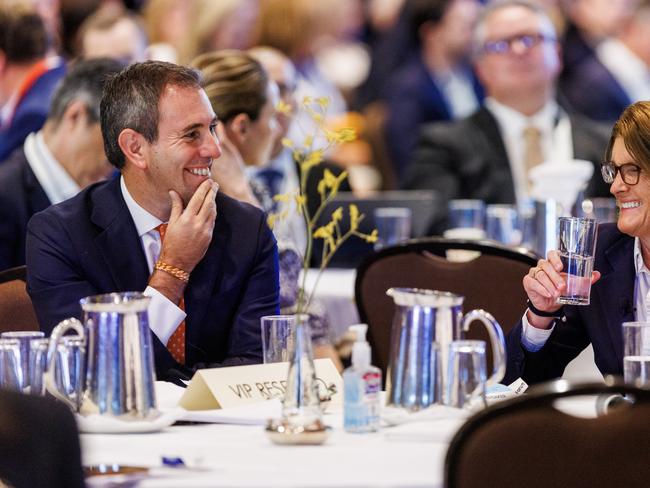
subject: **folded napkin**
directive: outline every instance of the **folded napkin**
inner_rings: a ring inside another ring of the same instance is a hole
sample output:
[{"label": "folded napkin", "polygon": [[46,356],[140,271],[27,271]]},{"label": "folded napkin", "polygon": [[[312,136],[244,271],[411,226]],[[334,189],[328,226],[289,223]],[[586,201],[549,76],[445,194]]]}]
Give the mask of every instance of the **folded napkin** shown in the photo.
[{"label": "folded napkin", "polygon": [[554,199],[562,205],[564,212],[569,212],[577,199],[579,192],[583,190],[593,175],[594,168],[592,162],[576,159],[568,161],[558,162],[546,162],[536,166],[529,171],[529,178],[532,184],[531,197],[535,200],[541,200]]}]

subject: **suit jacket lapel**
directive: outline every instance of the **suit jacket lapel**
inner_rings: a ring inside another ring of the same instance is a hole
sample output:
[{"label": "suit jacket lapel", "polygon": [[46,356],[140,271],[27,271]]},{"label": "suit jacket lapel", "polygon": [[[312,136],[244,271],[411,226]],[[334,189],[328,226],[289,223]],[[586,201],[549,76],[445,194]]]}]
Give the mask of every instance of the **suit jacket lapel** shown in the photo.
[{"label": "suit jacket lapel", "polygon": [[[186,321],[186,336],[188,360],[192,362],[200,361],[201,350],[199,346],[202,325],[209,307],[209,303],[214,293],[215,287],[219,289],[223,274],[223,267],[224,251],[227,247],[226,236],[231,235],[233,230],[226,218],[218,215],[214,227],[212,240],[204,257],[196,267],[191,274],[190,281],[184,295],[186,311],[188,315]],[[223,197],[218,193],[217,198],[217,208],[218,210]]]},{"label": "suit jacket lapel", "polygon": [[129,211],[121,194],[119,178],[115,179],[93,194],[91,221],[103,230],[97,235],[94,241],[103,257],[106,270],[112,277],[118,291],[142,291],[146,286],[149,275],[149,272],[141,242]]},{"label": "suit jacket lapel", "polygon": [[507,153],[501,132],[497,121],[487,108],[482,107],[471,116],[470,120],[477,130],[482,135],[485,142],[485,148],[488,150],[486,154],[482,154],[481,157],[491,167],[489,171],[498,171],[510,183],[508,187],[501,187],[498,191],[504,201],[515,201],[514,183]]},{"label": "suit jacket lapel", "polygon": [[51,205],[51,203],[26,160],[23,166],[23,179],[26,195],[26,199],[28,207],[28,213],[30,216],[38,212],[43,210]]},{"label": "suit jacket lapel", "polygon": [[602,312],[605,317],[611,341],[618,364],[622,364],[623,358],[622,322],[634,321],[634,299],[629,297],[634,297],[635,271],[633,256],[634,240],[630,239],[620,239],[605,252],[605,259],[612,268],[601,278],[600,286],[596,286],[594,290],[598,295],[599,301],[602,305]]}]

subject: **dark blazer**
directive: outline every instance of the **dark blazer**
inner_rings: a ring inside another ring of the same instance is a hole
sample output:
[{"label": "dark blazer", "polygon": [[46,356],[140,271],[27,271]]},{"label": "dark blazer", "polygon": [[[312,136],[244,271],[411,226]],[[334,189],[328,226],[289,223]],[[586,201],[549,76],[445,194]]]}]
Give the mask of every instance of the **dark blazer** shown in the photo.
[{"label": "dark blazer", "polygon": [[13,152],[7,161],[0,166],[0,270],[25,264],[25,241],[28,221],[36,213],[45,209],[51,204],[42,187],[38,181],[26,159],[24,151],[22,147]]},{"label": "dark blazer", "polygon": [[28,134],[39,130],[43,126],[49,111],[51,98],[59,80],[65,75],[66,66],[62,64],[47,71],[41,75],[18,103],[9,126],[0,131],[0,162],[6,160],[13,151],[21,146]]},{"label": "dark blazer", "polygon": [[595,55],[586,58],[574,67],[562,77],[559,83],[559,90],[564,101],[574,110],[592,119],[607,122],[611,124],[616,121],[624,110],[632,101],[629,96],[607,68],[600,61]]},{"label": "dark blazer", "polygon": [[[149,276],[145,255],[133,221],[121,194],[119,177],[109,181],[92,185],[74,197],[35,215],[28,224],[27,241],[27,285],[41,328],[48,334],[59,321],[67,317],[81,317],[79,299],[94,294],[145,289]],[[276,242],[260,210],[219,193],[216,199],[218,212],[212,240],[204,257],[194,269],[185,292],[186,328],[186,367],[194,368],[206,365],[232,365],[261,362],[262,354],[259,317],[279,313],[279,286]],[[180,369],[164,345],[152,334],[158,379],[165,378],[170,369]]]},{"label": "dark blazer", "polygon": [[[385,96],[389,114],[385,125],[385,135],[390,155],[396,173],[400,178],[404,176],[413,157],[413,152],[417,144],[419,128],[425,123],[437,121],[446,121],[452,119],[451,108],[449,102],[443,92],[436,83],[420,57],[412,60],[396,73],[388,82]],[[477,101],[481,102],[483,98],[483,89],[472,72],[468,67],[467,72],[472,81]]]},{"label": "dark blazer", "polygon": [[595,362],[602,374],[623,375],[623,353],[622,322],[634,321],[634,297],[635,271],[633,254],[634,250],[634,239],[628,235],[619,232],[615,224],[604,224],[599,227],[594,269],[600,271],[602,276],[598,282],[592,286],[589,306],[563,306],[564,317],[558,321],[550,337],[542,349],[534,353],[526,351],[521,344],[522,322],[512,329],[507,338],[507,371],[503,381],[506,385],[521,376],[527,383],[531,384],[560,377],[563,373],[566,365],[591,343],[593,345]]},{"label": "dark blazer", "polygon": [[82,472],[79,440],[76,423],[73,415],[67,406],[53,399],[26,395],[6,390],[0,390],[0,468],[0,480],[10,486],[17,488],[81,488],[85,486]]},{"label": "dark blazer", "polygon": [[[507,154],[496,119],[484,106],[469,117],[455,122],[427,124],[421,131],[419,143],[403,187],[407,189],[427,189],[436,190],[445,202],[451,199],[480,199],[488,203],[515,203],[515,190]],[[594,165],[594,175],[585,192],[587,196],[609,196],[609,185],[605,184],[600,176],[600,167],[609,138],[609,128],[576,115],[570,115],[574,153],[576,158],[592,161]]]}]

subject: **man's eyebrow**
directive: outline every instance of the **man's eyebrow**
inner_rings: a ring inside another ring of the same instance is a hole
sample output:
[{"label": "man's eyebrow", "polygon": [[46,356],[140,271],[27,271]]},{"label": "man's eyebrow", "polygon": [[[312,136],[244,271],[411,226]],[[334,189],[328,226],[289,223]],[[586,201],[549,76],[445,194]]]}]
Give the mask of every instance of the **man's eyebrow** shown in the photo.
[{"label": "man's eyebrow", "polygon": [[[187,126],[182,129],[181,128],[181,132],[187,132],[204,127],[204,124],[199,123],[195,123]],[[208,125],[210,126],[217,123],[218,122],[218,118],[219,117],[215,116]]]}]

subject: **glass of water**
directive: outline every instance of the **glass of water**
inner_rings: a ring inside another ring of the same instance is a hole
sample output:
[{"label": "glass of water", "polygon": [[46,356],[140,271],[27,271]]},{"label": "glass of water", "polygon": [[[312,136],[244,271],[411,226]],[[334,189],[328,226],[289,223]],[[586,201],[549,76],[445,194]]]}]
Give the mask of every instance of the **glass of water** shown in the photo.
[{"label": "glass of water", "polygon": [[646,322],[624,322],[623,327],[624,355],[624,378],[626,382],[639,387],[646,387],[650,386],[650,323]]},{"label": "glass of water", "polygon": [[558,249],[563,266],[562,273],[566,283],[566,291],[558,298],[558,303],[576,305],[588,305],[590,301],[591,279],[593,269],[597,224],[595,220],[575,217],[560,217],[558,223]]}]

